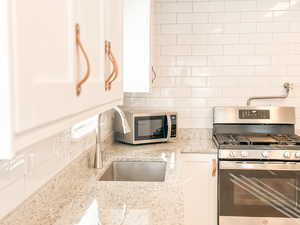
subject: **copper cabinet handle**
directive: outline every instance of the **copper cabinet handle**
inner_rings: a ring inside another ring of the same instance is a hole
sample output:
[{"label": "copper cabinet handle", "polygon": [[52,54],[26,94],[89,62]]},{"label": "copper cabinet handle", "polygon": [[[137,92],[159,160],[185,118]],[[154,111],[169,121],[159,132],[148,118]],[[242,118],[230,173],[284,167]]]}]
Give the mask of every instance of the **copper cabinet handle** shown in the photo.
[{"label": "copper cabinet handle", "polygon": [[152,78],[152,84],[153,84],[157,77],[156,71],[155,70],[153,65],[152,67],[152,72],[154,76]]},{"label": "copper cabinet handle", "polygon": [[76,39],[76,45],[79,50],[81,50],[82,53],[85,59],[87,68],[86,72],[84,76],[76,85],[76,94],[78,97],[81,93],[82,86],[88,79],[90,75],[90,62],[87,53],[84,48],[80,38],[80,25],[78,24],[75,25]]},{"label": "copper cabinet handle", "polygon": [[106,40],[105,43],[105,52],[113,66],[113,70],[112,72],[106,80],[105,83],[105,90],[109,90],[111,89],[111,85],[113,82],[118,76],[119,70],[117,61],[112,51],[111,46],[111,42]]},{"label": "copper cabinet handle", "polygon": [[217,161],[218,160],[214,159],[212,161],[212,176],[215,177],[217,172]]}]

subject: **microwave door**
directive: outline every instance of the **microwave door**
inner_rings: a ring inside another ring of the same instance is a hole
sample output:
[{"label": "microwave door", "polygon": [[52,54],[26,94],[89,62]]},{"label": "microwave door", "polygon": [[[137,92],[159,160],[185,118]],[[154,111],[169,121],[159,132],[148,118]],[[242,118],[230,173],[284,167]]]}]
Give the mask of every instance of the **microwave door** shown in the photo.
[{"label": "microwave door", "polygon": [[145,143],[150,141],[153,140],[157,141],[161,140],[162,141],[166,141],[168,137],[168,120],[166,115],[161,115],[163,116],[145,116],[141,117],[139,116],[135,117],[134,127],[135,137],[135,141],[145,141]]}]

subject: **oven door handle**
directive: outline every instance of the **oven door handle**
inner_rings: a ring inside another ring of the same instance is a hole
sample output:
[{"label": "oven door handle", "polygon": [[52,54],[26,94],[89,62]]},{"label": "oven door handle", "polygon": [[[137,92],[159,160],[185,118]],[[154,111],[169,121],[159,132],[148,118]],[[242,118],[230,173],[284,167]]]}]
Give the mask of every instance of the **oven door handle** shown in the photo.
[{"label": "oven door handle", "polygon": [[220,170],[276,170],[295,171],[300,171],[300,162],[272,162],[244,161],[220,161],[220,162],[219,166]]}]

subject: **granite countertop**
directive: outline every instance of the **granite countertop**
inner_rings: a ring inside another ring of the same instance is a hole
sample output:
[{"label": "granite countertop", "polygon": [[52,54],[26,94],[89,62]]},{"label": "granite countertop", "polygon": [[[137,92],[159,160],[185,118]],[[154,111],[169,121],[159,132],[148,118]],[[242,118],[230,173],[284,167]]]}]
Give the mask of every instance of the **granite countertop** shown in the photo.
[{"label": "granite countertop", "polygon": [[[69,202],[58,209],[53,207],[48,210],[51,214],[44,214],[48,217],[42,221],[38,213],[37,205],[33,206],[35,215],[30,216],[25,213],[25,209],[20,213],[13,214],[0,225],[38,225],[42,224],[47,225],[132,225],[183,225],[183,188],[184,178],[182,178],[180,169],[182,153],[216,154],[216,150],[212,142],[208,138],[206,142],[204,139],[196,142],[181,140],[175,143],[169,143],[153,144],[138,146],[119,144],[113,144],[105,149],[105,163],[103,169],[89,169],[89,168],[78,170],[85,178],[79,182],[80,189],[73,185],[76,190],[76,194],[71,197],[65,194],[65,201]],[[167,162],[165,182],[133,182],[99,181],[100,178],[113,161],[120,161],[124,161],[128,160],[145,161],[163,161]],[[41,207],[44,212],[48,206],[44,203]],[[40,193],[37,199],[43,198],[45,194]],[[67,175],[62,176],[69,176],[72,181],[72,171]],[[31,206],[23,206],[27,208]]]},{"label": "granite countertop", "polygon": [[[54,225],[82,225],[89,221],[88,225],[137,225],[183,225],[183,180],[180,176],[180,152],[207,154],[216,154],[215,148],[208,149],[200,147],[195,143],[177,143],[155,144],[139,146],[134,146],[119,144],[114,144],[111,148],[106,150],[106,159],[104,168],[96,172],[94,179],[90,183],[85,192],[78,193],[78,198],[70,203],[64,210],[66,213]],[[112,161],[126,161],[126,160],[149,161],[167,161],[167,166],[165,182],[134,182],[98,181],[102,175],[110,165]]]}]

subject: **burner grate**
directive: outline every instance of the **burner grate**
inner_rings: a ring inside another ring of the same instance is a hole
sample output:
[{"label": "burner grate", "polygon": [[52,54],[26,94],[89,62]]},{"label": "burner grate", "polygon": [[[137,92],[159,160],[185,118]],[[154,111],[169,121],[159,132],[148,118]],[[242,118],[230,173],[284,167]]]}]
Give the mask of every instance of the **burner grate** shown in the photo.
[{"label": "burner grate", "polygon": [[218,134],[216,135],[215,136],[218,143],[218,144],[223,145],[268,145],[276,147],[277,146],[282,146],[287,145],[291,146],[300,145],[300,136],[294,135],[284,135],[280,134],[276,135],[249,135],[227,134]]}]

